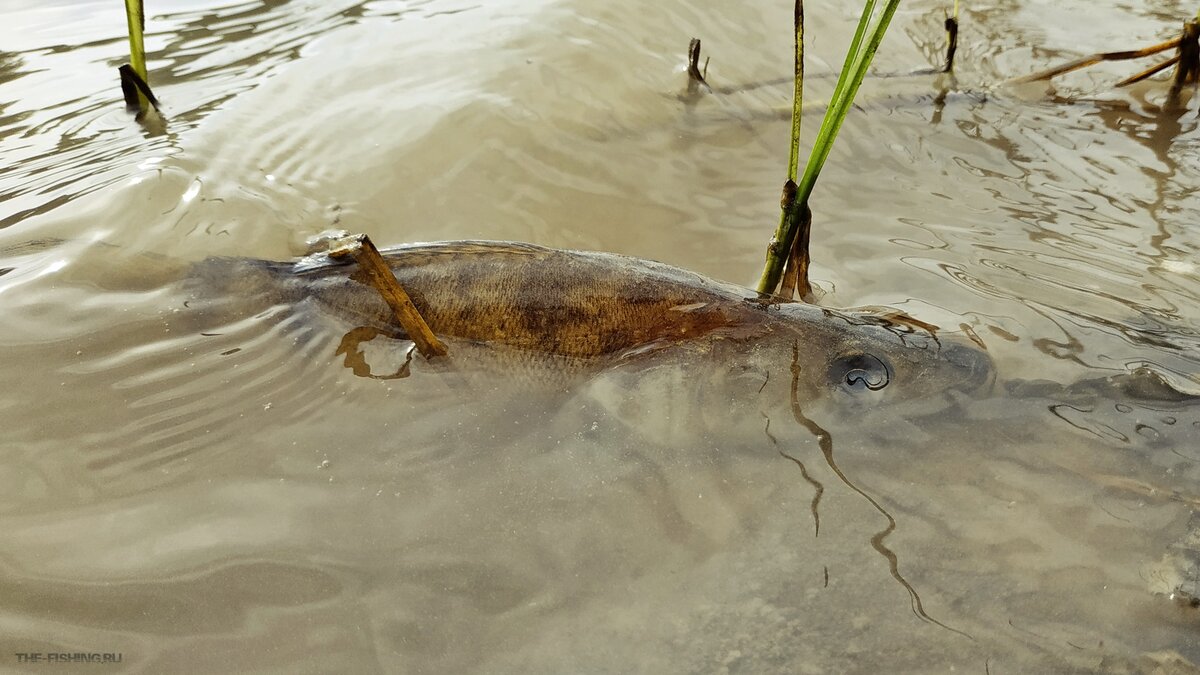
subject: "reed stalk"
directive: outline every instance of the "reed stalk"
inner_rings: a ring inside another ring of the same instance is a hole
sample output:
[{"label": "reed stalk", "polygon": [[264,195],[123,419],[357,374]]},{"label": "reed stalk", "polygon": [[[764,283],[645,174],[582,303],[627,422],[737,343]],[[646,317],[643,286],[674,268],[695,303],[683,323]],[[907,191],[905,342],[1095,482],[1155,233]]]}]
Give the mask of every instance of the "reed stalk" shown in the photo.
[{"label": "reed stalk", "polygon": [[[143,36],[145,27],[144,5],[143,0],[125,0],[125,5],[130,47],[130,64],[133,70],[145,84],[149,82],[146,64]],[[137,98],[137,108],[140,112],[150,109],[150,99],[138,87],[135,94]],[[129,91],[126,90],[127,104],[131,104]]]},{"label": "reed stalk", "polygon": [[[797,181],[792,178],[798,166],[799,124],[803,70],[802,65],[797,65],[792,130],[793,155],[789,165],[789,180],[785,183],[780,223],[768,247],[766,264],[757,288],[760,293],[773,294],[779,285],[789,255],[798,260],[808,260],[807,246],[796,254],[791,253],[794,243],[809,210],[808,200],[843,122],[899,4],[899,0],[887,0],[881,11],[876,15],[876,0],[867,0],[851,43],[831,101],[815,140],[803,173]],[[797,0],[796,19],[797,62],[802,62],[803,46],[801,0]],[[802,288],[807,286],[807,279],[800,279],[797,284]]]}]

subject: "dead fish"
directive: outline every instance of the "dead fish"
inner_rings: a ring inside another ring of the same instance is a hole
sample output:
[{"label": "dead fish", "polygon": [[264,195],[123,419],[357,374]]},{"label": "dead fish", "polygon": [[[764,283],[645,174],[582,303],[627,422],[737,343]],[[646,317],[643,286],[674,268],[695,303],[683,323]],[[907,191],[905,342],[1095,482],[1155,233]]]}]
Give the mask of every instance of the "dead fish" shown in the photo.
[{"label": "dead fish", "polygon": [[[661,263],[609,253],[560,250],[513,242],[457,241],[406,245],[381,251],[387,262],[435,334],[451,345],[451,360],[460,359],[466,346],[474,356],[482,347],[528,363],[548,359],[553,366],[580,372],[650,361],[654,354],[714,363],[768,362],[799,371],[795,386],[802,399],[835,392],[911,397],[957,389],[977,390],[993,383],[993,365],[985,351],[965,339],[943,334],[922,322],[899,320],[871,312],[841,311],[802,303],[788,302]],[[375,289],[358,279],[356,263],[316,254],[291,262],[216,257],[196,264],[189,277],[196,299],[236,307],[291,305],[355,326],[369,327],[405,337]]]}]

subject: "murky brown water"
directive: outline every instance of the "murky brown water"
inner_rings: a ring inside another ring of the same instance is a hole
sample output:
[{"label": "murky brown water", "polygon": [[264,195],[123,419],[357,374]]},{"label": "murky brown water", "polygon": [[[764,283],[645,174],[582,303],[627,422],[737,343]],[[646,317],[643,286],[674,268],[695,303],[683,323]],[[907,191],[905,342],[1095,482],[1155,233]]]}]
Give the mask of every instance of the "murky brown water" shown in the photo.
[{"label": "murky brown water", "polygon": [[[1112,64],[1044,87],[1004,81],[1082,52],[1146,44],[1167,37],[1195,7],[1175,1],[1103,9],[1084,2],[965,3],[958,76],[900,76],[939,60],[943,2],[906,2],[835,148],[814,202],[815,276],[830,306],[889,305],[950,328],[966,323],[989,347],[1001,382],[989,397],[942,396],[900,407],[807,410],[831,440],[823,446],[782,401],[695,387],[695,365],[666,363],[646,373],[606,372],[562,394],[503,376],[464,389],[431,375],[386,382],[357,378],[334,352],[346,326],[286,307],[195,325],[164,269],[221,254],[285,260],[327,227],[369,232],[378,243],[465,238],[511,239],[654,258],[736,283],[753,283],[776,215],[789,126],[790,3],[522,1],[518,2],[150,2],[151,79],[166,106],[166,130],[145,130],[123,112],[114,70],[127,53],[120,2],[57,2],[6,11],[0,55],[0,510],[0,662],[5,670],[48,666],[18,663],[17,653],[113,652],[130,672],[1044,672],[1193,672],[1200,657],[1200,612],[1168,597],[1178,586],[1199,593],[1200,408],[1070,384],[1151,366],[1186,390],[1200,371],[1196,99],[1171,110],[1161,83],[1109,89],[1128,69]],[[811,5],[807,138],[814,132],[859,8]],[[683,59],[689,37],[703,37],[716,94],[685,102]],[[396,356],[374,343],[368,356],[379,365]]]}]

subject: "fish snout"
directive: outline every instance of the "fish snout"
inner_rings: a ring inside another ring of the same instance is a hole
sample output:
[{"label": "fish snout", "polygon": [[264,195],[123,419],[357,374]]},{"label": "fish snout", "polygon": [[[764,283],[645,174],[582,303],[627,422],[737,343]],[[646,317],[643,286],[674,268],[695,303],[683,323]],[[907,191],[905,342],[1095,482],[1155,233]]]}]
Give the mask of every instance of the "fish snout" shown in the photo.
[{"label": "fish snout", "polygon": [[938,357],[951,371],[947,387],[965,391],[976,391],[988,389],[995,382],[995,366],[989,354],[974,343],[951,338],[943,341]]}]

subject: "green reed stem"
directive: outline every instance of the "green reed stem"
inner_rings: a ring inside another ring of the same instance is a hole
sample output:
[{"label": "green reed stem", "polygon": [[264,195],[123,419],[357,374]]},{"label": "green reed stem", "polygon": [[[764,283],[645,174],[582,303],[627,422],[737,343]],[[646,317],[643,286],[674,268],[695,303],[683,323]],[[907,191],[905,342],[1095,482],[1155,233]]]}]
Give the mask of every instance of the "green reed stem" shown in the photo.
[{"label": "green reed stem", "polygon": [[804,48],[803,31],[804,21],[802,0],[796,0],[794,8],[795,57],[794,64],[794,93],[792,114],[791,143],[788,171],[788,179],[795,183],[798,173],[801,130],[804,71]]},{"label": "green reed stem", "polygon": [[[125,0],[125,4],[130,46],[130,63],[134,70],[145,82],[149,82],[146,64],[143,36],[145,25],[145,21],[143,0]],[[149,100],[139,91],[138,98],[141,110],[149,109]]]},{"label": "green reed stem", "polygon": [[[795,188],[794,196],[789,198],[789,186],[785,186],[781,221],[768,248],[766,264],[757,289],[761,293],[774,293],[779,284],[788,255],[817,179],[831,150],[832,145],[899,4],[899,0],[888,0],[873,26],[868,30],[875,11],[876,0],[867,0],[853,39],[847,52],[846,59],[804,171]],[[793,148],[798,145],[800,109],[796,104],[793,110]],[[789,165],[789,179],[794,173]],[[797,55],[802,55],[801,48],[797,47]],[[802,74],[802,69],[797,67],[797,75]]]}]

